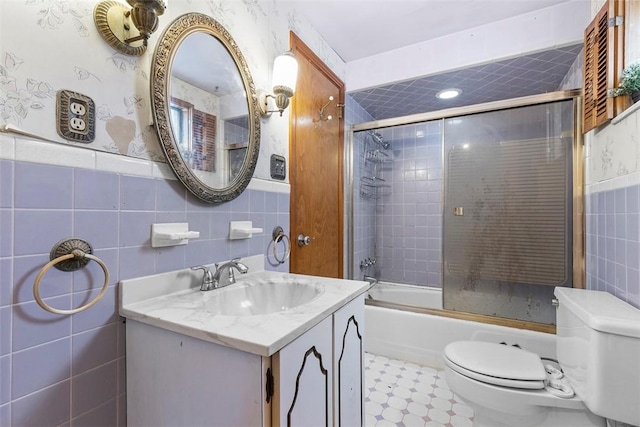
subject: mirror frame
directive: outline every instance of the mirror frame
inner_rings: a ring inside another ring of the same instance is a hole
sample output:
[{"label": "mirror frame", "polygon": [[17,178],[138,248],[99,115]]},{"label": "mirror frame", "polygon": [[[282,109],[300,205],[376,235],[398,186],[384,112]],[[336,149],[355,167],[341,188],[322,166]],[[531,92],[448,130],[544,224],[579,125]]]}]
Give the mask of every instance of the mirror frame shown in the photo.
[{"label": "mirror frame", "polygon": [[[230,34],[219,22],[207,15],[199,13],[187,13],[176,18],[165,30],[159,40],[153,57],[151,71],[151,86],[153,118],[162,149],[170,166],[178,178],[193,195],[208,203],[221,203],[233,200],[245,190],[252,178],[258,160],[260,141],[260,119],[257,102],[258,97],[249,68],[238,46]],[[172,130],[170,103],[170,77],[174,58],[181,43],[185,38],[196,32],[203,32],[212,36],[224,45],[239,70],[243,82],[247,101],[249,125],[249,138],[246,156],[237,176],[226,187],[220,188],[211,187],[198,178],[188,166],[182,157]]]}]

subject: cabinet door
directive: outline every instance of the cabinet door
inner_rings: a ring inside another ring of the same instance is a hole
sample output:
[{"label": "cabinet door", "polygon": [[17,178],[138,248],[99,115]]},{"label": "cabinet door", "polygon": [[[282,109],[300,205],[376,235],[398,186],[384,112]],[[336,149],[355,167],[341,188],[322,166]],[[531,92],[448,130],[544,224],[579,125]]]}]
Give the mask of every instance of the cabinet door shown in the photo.
[{"label": "cabinet door", "polygon": [[330,316],[282,349],[272,357],[272,366],[274,374],[275,392],[273,401],[272,414],[273,426],[290,427],[330,427],[333,423],[332,399],[333,377],[332,336],[332,317]]},{"label": "cabinet door", "polygon": [[196,426],[218,427],[263,425],[262,372],[262,362],[260,356],[233,349],[128,319],[126,325],[127,367],[127,422],[130,427],[150,426],[157,427]]},{"label": "cabinet door", "polygon": [[363,358],[364,352],[364,299],[362,295],[334,313],[334,408],[335,426],[349,427],[364,426],[364,362]]}]

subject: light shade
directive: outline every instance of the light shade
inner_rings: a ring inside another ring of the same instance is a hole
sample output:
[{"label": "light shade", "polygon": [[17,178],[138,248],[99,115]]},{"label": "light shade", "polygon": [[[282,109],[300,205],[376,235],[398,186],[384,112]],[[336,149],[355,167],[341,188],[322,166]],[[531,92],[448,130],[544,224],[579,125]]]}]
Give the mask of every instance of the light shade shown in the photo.
[{"label": "light shade", "polygon": [[291,52],[286,52],[275,58],[274,63],[273,71],[272,86],[274,93],[283,93],[290,97],[292,96],[295,91],[298,71],[298,64],[296,59]]},{"label": "light shade", "polygon": [[[278,111],[282,117],[283,112],[288,106],[295,90],[298,70],[298,64],[296,59],[292,52],[288,51],[275,58],[274,62],[272,78],[272,88],[273,94],[269,94],[262,91],[259,93],[258,104],[261,113],[263,117],[267,117],[273,112]],[[268,99],[273,97],[277,110],[269,110]]]}]

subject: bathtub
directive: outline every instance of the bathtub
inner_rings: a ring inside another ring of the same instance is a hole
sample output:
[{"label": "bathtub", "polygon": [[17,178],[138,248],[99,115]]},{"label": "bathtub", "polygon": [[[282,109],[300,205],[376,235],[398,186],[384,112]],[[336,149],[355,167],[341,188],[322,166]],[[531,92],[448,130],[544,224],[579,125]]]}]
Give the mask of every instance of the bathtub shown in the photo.
[{"label": "bathtub", "polygon": [[400,284],[379,281],[371,287],[368,293],[367,298],[371,300],[382,301],[395,304],[425,308],[436,309],[442,309],[442,292],[441,288]]},{"label": "bathtub", "polygon": [[[380,282],[372,287],[367,296],[365,310],[365,351],[372,353],[436,368],[443,369],[445,365],[441,354],[448,343],[461,340],[480,340],[494,342],[504,342],[511,345],[516,344],[543,357],[556,359],[556,335],[552,334],[447,317],[446,312],[441,310],[442,304],[441,290],[437,288],[429,288],[425,291],[421,286],[399,285]],[[426,308],[415,307],[419,305]]]}]

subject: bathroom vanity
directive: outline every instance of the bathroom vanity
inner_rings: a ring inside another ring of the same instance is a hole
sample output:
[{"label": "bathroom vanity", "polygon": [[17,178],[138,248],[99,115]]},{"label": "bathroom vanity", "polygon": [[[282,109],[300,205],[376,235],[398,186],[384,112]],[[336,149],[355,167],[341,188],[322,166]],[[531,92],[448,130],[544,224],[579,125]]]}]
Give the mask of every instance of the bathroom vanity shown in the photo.
[{"label": "bathroom vanity", "polygon": [[129,426],[153,425],[158,426],[192,425],[223,426],[364,426],[363,363],[364,312],[364,293],[370,285],[364,282],[262,271],[262,256],[243,259],[250,268],[249,274],[237,277],[237,284],[207,292],[199,291],[202,272],[185,270],[121,281],[120,315],[126,317],[127,349],[127,420]]}]

